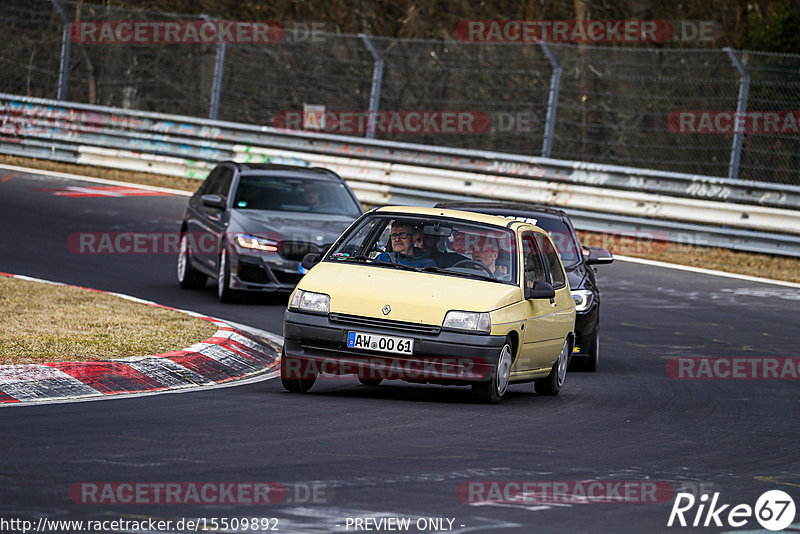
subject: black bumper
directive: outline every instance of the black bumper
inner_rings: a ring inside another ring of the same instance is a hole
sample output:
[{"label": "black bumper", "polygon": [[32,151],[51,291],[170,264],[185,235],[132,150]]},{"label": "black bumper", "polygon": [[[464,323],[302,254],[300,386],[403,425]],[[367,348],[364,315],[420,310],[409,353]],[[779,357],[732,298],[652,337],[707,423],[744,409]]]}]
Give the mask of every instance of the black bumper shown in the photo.
[{"label": "black bumper", "polygon": [[586,312],[576,314],[575,331],[575,342],[573,352],[573,356],[580,357],[589,357],[591,348],[594,346],[595,340],[598,333],[599,307],[595,304]]},{"label": "black bumper", "polygon": [[[336,324],[328,316],[296,312],[286,310],[284,324],[284,353],[286,358],[300,364],[296,369],[301,373],[320,371],[329,374],[355,374],[364,378],[402,379],[415,382],[454,383],[466,384],[490,380],[506,337],[446,331],[435,333],[421,333],[393,328],[389,320],[385,328]],[[406,355],[351,348],[347,347],[347,336],[350,331],[414,339],[413,355]]]}]

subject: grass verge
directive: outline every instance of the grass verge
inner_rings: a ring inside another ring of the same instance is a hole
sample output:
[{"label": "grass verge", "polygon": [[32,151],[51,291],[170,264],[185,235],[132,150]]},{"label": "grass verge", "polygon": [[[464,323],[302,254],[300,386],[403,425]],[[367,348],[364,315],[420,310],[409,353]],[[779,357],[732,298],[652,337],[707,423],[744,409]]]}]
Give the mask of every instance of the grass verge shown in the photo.
[{"label": "grass verge", "polygon": [[131,301],[115,296],[75,287],[55,285],[0,276],[0,364],[19,364],[64,361],[96,361],[156,354],[182,349],[211,337],[218,328],[208,321],[175,311]]}]

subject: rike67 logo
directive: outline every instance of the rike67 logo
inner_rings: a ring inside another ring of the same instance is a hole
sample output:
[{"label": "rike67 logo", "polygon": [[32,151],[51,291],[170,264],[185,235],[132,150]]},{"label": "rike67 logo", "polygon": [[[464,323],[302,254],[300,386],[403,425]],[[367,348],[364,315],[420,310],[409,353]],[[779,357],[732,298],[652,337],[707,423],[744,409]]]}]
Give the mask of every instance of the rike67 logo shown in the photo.
[{"label": "rike67 logo", "polygon": [[715,492],[711,498],[706,494],[702,494],[698,499],[691,493],[678,493],[672,508],[668,521],[667,526],[696,527],[730,527],[739,528],[745,526],[754,518],[764,529],[772,531],[781,531],[790,526],[794,520],[796,511],[795,504],[791,496],[781,490],[770,490],[760,496],[753,507],[747,504],[740,504],[734,505],[720,503],[720,492]]}]

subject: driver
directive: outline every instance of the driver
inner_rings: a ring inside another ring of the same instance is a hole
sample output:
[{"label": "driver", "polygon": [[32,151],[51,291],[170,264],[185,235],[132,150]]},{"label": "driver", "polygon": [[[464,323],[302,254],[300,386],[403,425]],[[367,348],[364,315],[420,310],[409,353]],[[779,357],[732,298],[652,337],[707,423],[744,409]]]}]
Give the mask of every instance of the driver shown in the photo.
[{"label": "driver", "polygon": [[421,268],[426,267],[435,266],[435,262],[421,249],[414,245],[414,238],[416,233],[416,229],[413,223],[396,220],[392,224],[390,237],[392,252],[383,252],[375,258],[378,261],[389,262]]},{"label": "driver", "polygon": [[499,253],[497,243],[489,239],[483,239],[482,242],[473,247],[471,251],[472,258],[477,261],[488,267],[492,274],[496,277],[502,276],[508,274],[508,270],[506,266],[497,263]]}]

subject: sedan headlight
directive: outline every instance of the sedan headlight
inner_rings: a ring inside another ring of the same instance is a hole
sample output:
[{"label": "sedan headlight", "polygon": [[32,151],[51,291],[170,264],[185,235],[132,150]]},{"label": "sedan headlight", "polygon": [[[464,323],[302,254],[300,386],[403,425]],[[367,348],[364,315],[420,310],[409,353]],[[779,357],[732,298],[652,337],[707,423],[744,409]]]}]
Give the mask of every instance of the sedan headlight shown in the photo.
[{"label": "sedan headlight", "polygon": [[451,310],[447,312],[442,325],[443,328],[447,328],[487,333],[491,330],[491,321],[490,314],[485,312],[482,313]]},{"label": "sedan headlight", "polygon": [[576,312],[582,312],[588,310],[591,306],[594,300],[594,292],[587,290],[573,290],[571,292],[576,308]]},{"label": "sedan headlight", "polygon": [[305,291],[297,289],[293,294],[288,308],[292,309],[318,313],[328,313],[330,308],[330,296],[326,294]]},{"label": "sedan headlight", "polygon": [[239,234],[235,238],[236,245],[246,249],[251,249],[274,252],[278,250],[278,243],[269,239],[256,237],[251,235]]}]

